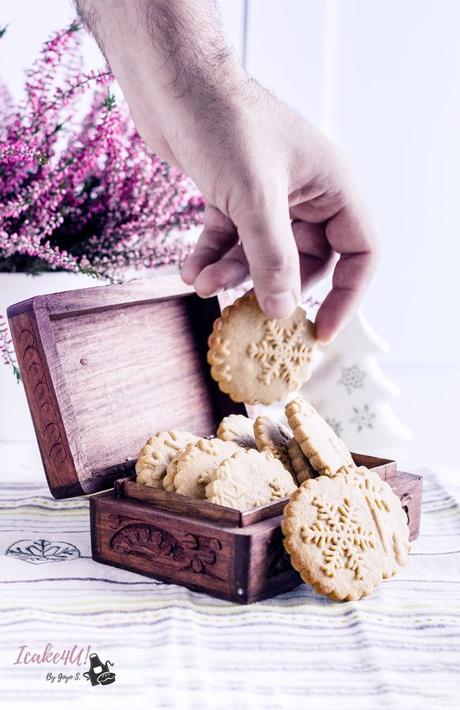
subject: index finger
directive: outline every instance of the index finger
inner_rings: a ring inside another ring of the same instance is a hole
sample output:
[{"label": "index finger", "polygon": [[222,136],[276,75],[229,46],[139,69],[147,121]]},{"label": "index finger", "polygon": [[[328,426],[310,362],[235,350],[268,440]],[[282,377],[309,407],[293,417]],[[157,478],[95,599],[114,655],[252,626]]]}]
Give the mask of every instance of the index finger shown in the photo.
[{"label": "index finger", "polygon": [[326,236],[332,247],[340,256],[335,266],[332,279],[332,287],[318,311],[315,321],[317,338],[322,342],[327,343],[343,328],[353,315],[375,271],[379,256],[379,247],[374,228],[365,208],[358,201],[348,203],[334,216],[326,224]]}]

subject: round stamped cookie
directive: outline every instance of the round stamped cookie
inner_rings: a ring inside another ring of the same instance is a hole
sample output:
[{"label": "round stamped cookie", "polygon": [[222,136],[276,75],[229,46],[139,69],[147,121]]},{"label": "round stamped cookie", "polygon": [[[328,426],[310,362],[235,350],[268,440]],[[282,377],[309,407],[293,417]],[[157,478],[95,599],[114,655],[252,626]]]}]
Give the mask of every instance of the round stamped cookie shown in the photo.
[{"label": "round stamped cookie", "polygon": [[301,485],[304,481],[315,478],[319,475],[311,465],[308,459],[302,451],[298,443],[293,436],[288,443],[288,453],[290,458],[293,471],[298,484]]},{"label": "round stamped cookie", "polygon": [[214,323],[213,331],[209,338],[208,362],[211,366],[211,375],[218,383],[221,390],[229,395],[235,402],[245,402],[249,404],[268,404],[283,399],[289,392],[297,390],[311,375],[312,357],[317,344],[313,323],[306,318],[305,310],[297,308],[292,316],[286,319],[270,319],[265,316],[258,304],[254,293],[249,293],[235,301],[232,305],[225,308],[220,317]]},{"label": "round stamped cookie", "polygon": [[259,415],[254,422],[254,435],[258,450],[264,453],[268,453],[279,460],[287,470],[289,470],[294,477],[295,473],[288,450],[289,443],[292,439],[292,435],[291,431],[281,424],[273,420],[268,415]]},{"label": "round stamped cookie", "polygon": [[232,441],[240,446],[244,448],[257,448],[256,441],[254,435],[254,420],[244,415],[231,414],[223,418],[217,430],[217,437],[225,441]]},{"label": "round stamped cookie", "polygon": [[189,432],[177,431],[162,431],[150,437],[141,450],[135,466],[136,476],[136,482],[155,488],[162,488],[162,480],[166,472],[167,466],[175,455],[186,446],[189,442],[196,441],[198,437]]},{"label": "round stamped cookie", "polygon": [[304,482],[292,496],[285,508],[281,525],[284,536],[283,544],[291,559],[292,564],[304,581],[313,587],[315,591],[336,600],[357,600],[371,593],[382,580],[385,561],[376,526],[362,492],[344,475],[333,478],[323,476]]},{"label": "round stamped cookie", "polygon": [[210,481],[209,477],[214,468],[223,461],[242,449],[236,443],[217,439],[207,439],[199,438],[196,442],[190,443],[177,458],[173,483],[174,489],[176,493],[199,499],[205,499],[205,486]]},{"label": "round stamped cookie", "polygon": [[286,497],[296,490],[296,486],[291,475],[283,466],[279,460],[253,449],[247,450],[242,449],[221,463],[211,474],[211,480],[206,487],[206,497],[211,502],[243,511],[258,507]]},{"label": "round stamped cookie", "polygon": [[352,482],[363,494],[368,508],[373,518],[384,554],[384,564],[383,575],[385,579],[395,575],[406,563],[410,549],[408,520],[399,498],[393,491],[388,483],[382,480],[377,473],[362,466],[348,473],[339,475],[345,477]]},{"label": "round stamped cookie", "polygon": [[340,472],[345,472],[357,468],[350,453],[343,441],[338,437],[330,426],[319,414],[314,407],[299,396],[289,402],[285,408],[286,417],[297,441],[302,451],[309,460],[313,468],[321,474],[333,476]]}]

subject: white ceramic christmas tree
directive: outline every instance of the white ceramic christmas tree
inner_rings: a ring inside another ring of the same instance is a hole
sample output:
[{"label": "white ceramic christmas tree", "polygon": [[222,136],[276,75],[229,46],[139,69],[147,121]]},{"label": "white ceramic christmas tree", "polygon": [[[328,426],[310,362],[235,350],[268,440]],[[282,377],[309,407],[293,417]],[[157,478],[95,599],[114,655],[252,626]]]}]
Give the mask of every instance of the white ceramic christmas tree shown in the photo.
[{"label": "white ceramic christmas tree", "polygon": [[388,345],[368,324],[362,313],[358,312],[352,320],[338,335],[331,344],[323,348],[324,357],[316,367],[311,378],[302,389],[303,396],[316,407],[352,451],[394,457],[401,447],[411,439],[411,432],[398,418],[392,409],[391,401],[399,395],[399,388],[389,380],[377,363],[377,357],[387,351]]}]

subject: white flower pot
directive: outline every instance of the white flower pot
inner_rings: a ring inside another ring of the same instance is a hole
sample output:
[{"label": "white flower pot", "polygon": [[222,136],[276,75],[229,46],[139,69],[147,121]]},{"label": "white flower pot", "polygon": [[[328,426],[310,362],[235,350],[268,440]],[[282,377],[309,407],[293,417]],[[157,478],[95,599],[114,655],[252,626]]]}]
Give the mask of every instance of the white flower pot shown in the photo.
[{"label": "white flower pot", "polygon": [[[74,289],[104,285],[105,281],[80,274],[61,272],[46,272],[36,276],[26,274],[0,273],[0,312],[6,319],[6,309],[10,305],[34,296]],[[35,435],[22,383],[18,384],[11,368],[5,365],[0,360],[0,442],[35,442]]]}]

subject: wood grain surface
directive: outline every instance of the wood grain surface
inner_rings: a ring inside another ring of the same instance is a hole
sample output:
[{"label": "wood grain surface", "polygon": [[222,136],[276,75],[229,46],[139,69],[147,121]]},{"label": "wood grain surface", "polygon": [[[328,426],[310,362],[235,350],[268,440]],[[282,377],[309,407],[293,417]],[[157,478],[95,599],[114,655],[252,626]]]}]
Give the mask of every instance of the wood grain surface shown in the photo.
[{"label": "wood grain surface", "polygon": [[[78,290],[34,298],[9,307],[8,313],[15,347],[51,491],[56,498],[111,488],[117,478],[132,471],[140,449],[151,434],[167,429],[186,430],[202,436],[213,435],[221,418],[230,412],[245,413],[245,406],[234,403],[220,391],[210,375],[206,361],[207,339],[220,312],[217,298],[199,299],[175,274],[121,285]],[[64,471],[57,471],[50,459],[50,449],[44,444],[51,427],[44,432],[40,410],[34,405],[35,371],[27,366],[30,349],[24,350],[24,324],[33,333],[35,366],[48,373],[46,383],[55,421],[68,458]]]}]

